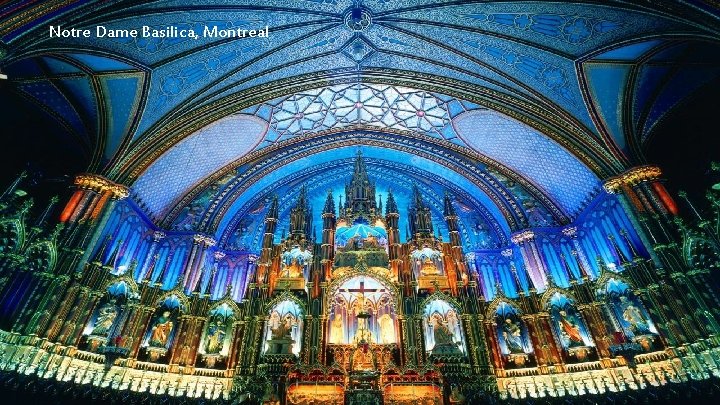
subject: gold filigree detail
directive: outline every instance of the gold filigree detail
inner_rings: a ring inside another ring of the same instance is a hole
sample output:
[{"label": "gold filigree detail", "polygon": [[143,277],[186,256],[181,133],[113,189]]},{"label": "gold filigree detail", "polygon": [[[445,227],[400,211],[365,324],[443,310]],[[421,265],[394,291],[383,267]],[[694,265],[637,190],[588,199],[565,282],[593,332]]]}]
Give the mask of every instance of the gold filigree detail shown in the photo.
[{"label": "gold filigree detail", "polygon": [[662,173],[658,166],[645,165],[632,168],[617,176],[609,178],[604,185],[605,190],[610,193],[615,194],[624,186],[634,186],[642,182],[658,180]]},{"label": "gold filigree detail", "polygon": [[129,196],[129,190],[126,186],[112,182],[112,181],[102,176],[94,174],[81,174],[76,176],[74,183],[78,187],[91,190],[100,193],[110,192],[113,198],[118,199],[123,199]]}]

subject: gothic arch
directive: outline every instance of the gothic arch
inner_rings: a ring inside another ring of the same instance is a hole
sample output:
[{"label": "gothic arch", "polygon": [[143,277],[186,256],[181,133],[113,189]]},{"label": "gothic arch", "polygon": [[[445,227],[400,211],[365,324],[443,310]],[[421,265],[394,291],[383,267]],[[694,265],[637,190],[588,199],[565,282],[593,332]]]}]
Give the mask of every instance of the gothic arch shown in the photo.
[{"label": "gothic arch", "polygon": [[391,296],[393,298],[392,305],[397,314],[401,314],[402,313],[399,290],[397,288],[394,282],[386,276],[379,273],[375,272],[370,269],[366,269],[364,272],[360,272],[352,270],[345,273],[339,277],[333,279],[328,288],[328,292],[325,297],[325,304],[326,308],[330,305],[332,300],[337,293],[339,288],[346,282],[356,277],[366,277],[374,279],[388,289]]},{"label": "gothic arch", "polygon": [[282,291],[278,294],[271,300],[265,304],[263,311],[264,314],[267,314],[280,303],[286,300],[288,300],[296,304],[303,313],[304,314],[308,313],[305,303],[294,294],[288,290],[280,290]]}]

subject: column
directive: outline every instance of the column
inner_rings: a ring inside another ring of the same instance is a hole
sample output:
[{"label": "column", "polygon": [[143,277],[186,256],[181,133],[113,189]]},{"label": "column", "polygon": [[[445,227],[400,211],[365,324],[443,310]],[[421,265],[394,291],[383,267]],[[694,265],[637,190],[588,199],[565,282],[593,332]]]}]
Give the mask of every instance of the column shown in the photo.
[{"label": "column", "polygon": [[548,283],[547,277],[548,271],[545,266],[543,261],[534,241],[535,237],[534,232],[530,230],[526,230],[516,233],[511,236],[511,241],[519,246],[525,266],[535,289],[541,291],[545,289]]},{"label": "column", "polygon": [[[86,244],[87,238],[82,238],[76,248],[85,250],[75,270],[79,272],[88,260],[97,243],[117,201],[124,199],[129,195],[129,190],[126,186],[115,183],[102,176],[94,174],[81,174],[75,177],[74,185],[79,187],[66,206],[61,217],[66,225],[66,235],[70,234],[73,229],[81,223],[89,225],[88,232],[93,233],[90,239]],[[76,242],[66,240],[63,242]]]}]

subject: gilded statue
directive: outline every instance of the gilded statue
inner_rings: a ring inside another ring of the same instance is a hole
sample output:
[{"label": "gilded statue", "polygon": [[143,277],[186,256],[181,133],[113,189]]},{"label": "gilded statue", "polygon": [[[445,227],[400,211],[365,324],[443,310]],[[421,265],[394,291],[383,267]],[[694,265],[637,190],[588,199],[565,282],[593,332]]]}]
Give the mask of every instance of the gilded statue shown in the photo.
[{"label": "gilded statue", "polygon": [[501,332],[510,353],[523,353],[522,333],[520,326],[513,322],[511,318],[506,318],[502,326],[502,330]]},{"label": "gilded statue", "polygon": [[158,318],[152,328],[151,333],[149,344],[152,347],[165,347],[168,341],[169,336],[172,330],[174,325],[170,317],[170,311],[164,311],[162,315]]},{"label": "gilded statue", "polygon": [[357,327],[353,339],[353,343],[365,342],[366,343],[375,342],[375,338],[370,329],[368,321],[370,314],[364,310],[366,307],[367,299],[362,292],[362,295],[358,299],[354,308],[354,312],[357,320]]},{"label": "gilded statue", "polygon": [[106,336],[109,332],[118,314],[117,308],[114,301],[109,301],[99,309],[97,319],[94,328],[90,334],[97,336]]},{"label": "gilded statue", "polygon": [[421,269],[420,273],[422,274],[420,275],[439,275],[440,273],[433,261],[428,257],[426,257],[422,263]]},{"label": "gilded statue", "polygon": [[298,278],[303,276],[302,270],[302,266],[298,264],[297,260],[293,260],[290,265],[286,265],[283,269],[282,277],[289,278]]},{"label": "gilded statue", "polygon": [[218,354],[222,350],[226,333],[225,331],[225,327],[222,321],[219,319],[214,322],[210,323],[207,330],[207,334],[206,345],[205,350],[207,354]]}]

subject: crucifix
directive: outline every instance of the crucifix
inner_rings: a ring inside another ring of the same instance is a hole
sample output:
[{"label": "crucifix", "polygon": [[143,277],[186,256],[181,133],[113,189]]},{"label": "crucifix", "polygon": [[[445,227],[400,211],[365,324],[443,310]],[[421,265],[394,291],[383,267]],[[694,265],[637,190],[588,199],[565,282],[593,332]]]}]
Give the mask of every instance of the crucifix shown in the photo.
[{"label": "crucifix", "polygon": [[381,288],[367,288],[363,279],[359,283],[359,288],[349,288],[341,290],[355,296],[359,294],[358,301],[359,307],[356,314],[358,328],[356,332],[354,340],[366,349],[366,345],[369,343],[368,340],[372,340],[372,335],[369,329],[368,320],[372,315],[365,308],[366,300],[365,292],[384,292],[385,290]]},{"label": "crucifix", "polygon": [[383,288],[365,288],[365,284],[364,280],[360,282],[360,288],[354,288],[340,289],[341,292],[356,293],[360,293],[361,303],[364,304],[365,302],[365,292],[373,293],[371,292],[377,292],[382,293],[387,291]]}]

